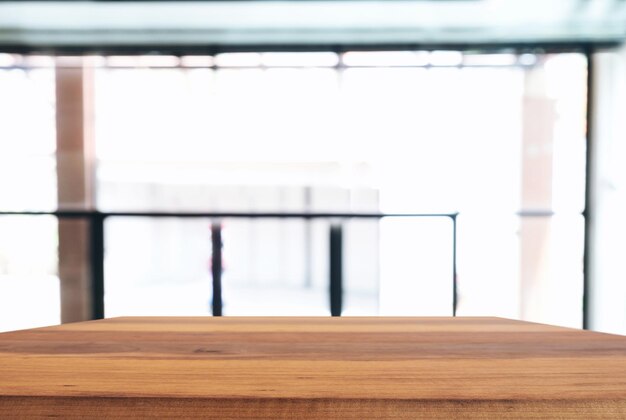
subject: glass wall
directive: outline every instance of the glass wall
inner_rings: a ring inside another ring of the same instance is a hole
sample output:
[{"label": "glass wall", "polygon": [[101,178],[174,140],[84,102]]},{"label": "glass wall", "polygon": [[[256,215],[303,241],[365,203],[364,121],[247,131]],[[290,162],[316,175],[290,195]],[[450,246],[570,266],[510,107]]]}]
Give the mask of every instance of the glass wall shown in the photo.
[{"label": "glass wall", "polygon": [[[458,213],[458,315],[495,315],[579,327],[581,322],[585,128],[586,61],[581,54],[462,53],[455,51],[365,51],[340,53],[227,53],[214,56],[113,56],[84,58],[93,74],[94,203],[100,211],[379,212]],[[449,315],[452,303],[452,223],[447,217],[347,221],[344,226],[345,292],[345,315]],[[210,219],[190,220],[110,217],[106,221],[105,316],[140,314],[210,314]],[[223,224],[224,252],[224,315],[328,315],[328,221],[224,219]],[[3,141],[9,150],[18,150],[13,141]],[[12,71],[17,65],[7,64],[4,71]],[[54,139],[54,126],[45,131]]]},{"label": "glass wall", "polygon": [[[51,210],[56,209],[55,108],[55,75],[52,57],[35,56],[25,57],[0,53],[0,211]],[[28,328],[60,323],[59,280],[57,274],[57,221],[51,216],[19,216],[5,215],[0,217],[0,331]]]}]

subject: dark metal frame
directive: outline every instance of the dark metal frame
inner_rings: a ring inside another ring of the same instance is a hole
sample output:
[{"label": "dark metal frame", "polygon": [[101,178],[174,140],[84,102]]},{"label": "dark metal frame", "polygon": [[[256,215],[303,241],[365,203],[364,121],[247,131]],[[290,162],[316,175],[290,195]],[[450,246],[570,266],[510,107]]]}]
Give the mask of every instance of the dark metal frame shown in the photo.
[{"label": "dark metal frame", "polygon": [[330,226],[329,239],[329,286],[330,308],[331,316],[341,316],[343,304],[343,228],[341,224],[334,224]]},{"label": "dark metal frame", "polygon": [[223,271],[223,251],[222,228],[221,223],[217,221],[211,222],[211,238],[212,248],[211,263],[212,285],[212,314],[215,316],[222,316],[222,310],[223,306],[222,299],[222,280],[221,282]]},{"label": "dark metal frame", "polygon": [[307,212],[303,213],[293,212],[286,213],[278,212],[104,212],[85,210],[60,210],[47,212],[9,211],[0,211],[0,216],[52,216],[58,219],[87,219],[90,223],[89,252],[90,258],[93,319],[104,319],[104,268],[105,246],[104,223],[107,218],[118,217],[181,218],[205,218],[211,220],[211,230],[212,252],[211,263],[212,285],[212,312],[214,316],[222,316],[222,258],[223,248],[221,220],[225,218],[266,219],[300,219],[304,220],[321,219],[329,220],[331,224],[329,235],[329,255],[330,259],[329,282],[329,304],[332,316],[340,316],[342,311],[343,295],[343,231],[342,224],[336,220],[363,219],[379,220],[383,218],[419,218],[430,217],[449,218],[452,222],[452,285],[453,293],[451,313],[456,317],[457,305],[457,213],[315,213]]},{"label": "dark metal frame", "polygon": [[592,262],[592,258],[590,250],[593,246],[592,229],[594,221],[594,205],[595,185],[594,181],[595,177],[595,143],[593,133],[595,128],[594,117],[594,103],[595,99],[594,84],[594,71],[593,56],[594,50],[593,46],[588,46],[585,51],[587,62],[586,125],[586,149],[585,190],[585,205],[583,213],[584,221],[583,271],[583,295],[582,299],[583,325],[583,329],[591,329],[591,292],[592,276],[591,272]]},{"label": "dark metal frame", "polygon": [[185,45],[165,44],[143,45],[118,45],[112,44],[92,45],[44,45],[0,44],[0,51],[6,53],[27,54],[31,53],[61,55],[61,54],[78,55],[96,54],[103,55],[129,54],[133,55],[142,54],[174,55],[178,56],[189,55],[213,55],[222,53],[251,52],[334,52],[339,54],[350,51],[389,51],[410,50],[423,51],[446,50],[476,53],[534,53],[539,54],[552,53],[583,52],[593,49],[610,49],[620,45],[621,40],[593,41],[578,40],[576,41],[549,42],[473,43],[431,43],[427,42],[379,43],[373,44],[345,43],[331,44],[327,43],[311,44],[288,43],[274,44],[210,44]]}]

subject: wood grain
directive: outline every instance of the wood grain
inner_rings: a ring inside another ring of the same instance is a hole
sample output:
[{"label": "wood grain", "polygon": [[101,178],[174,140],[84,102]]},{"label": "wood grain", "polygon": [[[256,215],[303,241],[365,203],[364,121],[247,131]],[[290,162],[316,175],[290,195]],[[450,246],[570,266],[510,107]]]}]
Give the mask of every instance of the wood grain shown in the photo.
[{"label": "wood grain", "polygon": [[146,416],[223,418],[524,418],[626,418],[626,337],[492,318],[206,318],[117,318],[0,334],[0,418],[47,417],[141,417]]}]

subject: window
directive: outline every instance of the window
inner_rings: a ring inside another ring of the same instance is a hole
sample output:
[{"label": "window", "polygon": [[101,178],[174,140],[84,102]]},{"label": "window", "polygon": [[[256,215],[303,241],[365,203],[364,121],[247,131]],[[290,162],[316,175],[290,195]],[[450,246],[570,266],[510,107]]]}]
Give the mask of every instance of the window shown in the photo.
[{"label": "window", "polygon": [[[458,315],[497,315],[578,327],[581,321],[584,166],[586,61],[581,54],[466,53],[455,51],[363,51],[339,53],[226,53],[215,56],[105,56],[85,59],[93,70],[95,204],[103,212],[138,211],[333,212],[438,213],[443,217],[344,221],[344,313],[359,315],[445,315],[451,313],[453,242],[451,214],[457,212]],[[210,314],[211,219],[196,220],[110,217],[106,219],[105,314]],[[224,314],[328,314],[328,220],[310,220],[222,219],[224,244]]]},{"label": "window", "polygon": [[[56,207],[55,132],[55,89],[53,62],[51,57],[23,57],[0,53],[0,180],[0,210],[9,211],[36,210],[52,210]],[[5,215],[0,217],[0,331],[29,328],[60,323],[59,280],[57,274],[57,221],[51,216],[31,216]]]}]

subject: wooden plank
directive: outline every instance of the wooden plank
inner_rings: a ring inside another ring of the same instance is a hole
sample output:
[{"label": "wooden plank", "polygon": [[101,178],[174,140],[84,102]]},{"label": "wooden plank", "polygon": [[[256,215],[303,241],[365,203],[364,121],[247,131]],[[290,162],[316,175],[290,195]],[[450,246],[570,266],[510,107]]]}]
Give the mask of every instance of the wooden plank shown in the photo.
[{"label": "wooden plank", "polygon": [[492,318],[118,318],[0,334],[0,418],[57,415],[64,417],[123,417],[151,415],[216,418],[402,418],[429,417],[500,418],[541,417],[589,418],[626,417],[626,337]]}]

